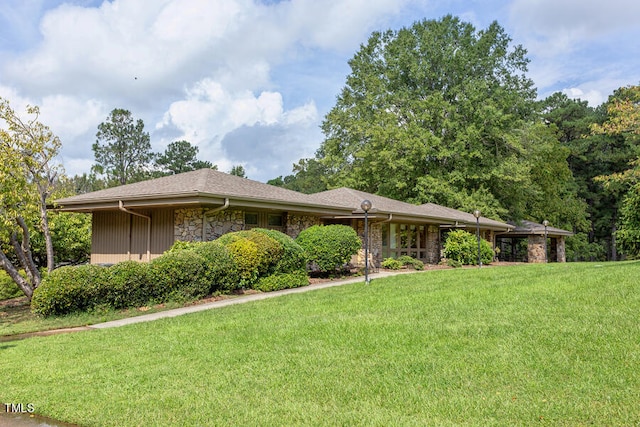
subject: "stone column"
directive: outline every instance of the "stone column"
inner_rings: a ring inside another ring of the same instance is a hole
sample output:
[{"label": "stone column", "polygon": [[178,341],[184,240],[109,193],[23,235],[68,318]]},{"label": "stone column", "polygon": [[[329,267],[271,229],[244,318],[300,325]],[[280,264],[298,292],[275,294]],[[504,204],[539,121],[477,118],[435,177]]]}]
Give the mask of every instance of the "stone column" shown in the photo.
[{"label": "stone column", "polygon": [[530,235],[528,238],[528,263],[545,263],[544,240],[544,236]]},{"label": "stone column", "polygon": [[429,264],[438,264],[440,261],[440,229],[438,225],[428,225],[427,228],[426,256],[427,254],[426,261]]},{"label": "stone column", "polygon": [[565,237],[560,235],[557,239],[557,262],[566,262],[566,254],[565,241]]}]

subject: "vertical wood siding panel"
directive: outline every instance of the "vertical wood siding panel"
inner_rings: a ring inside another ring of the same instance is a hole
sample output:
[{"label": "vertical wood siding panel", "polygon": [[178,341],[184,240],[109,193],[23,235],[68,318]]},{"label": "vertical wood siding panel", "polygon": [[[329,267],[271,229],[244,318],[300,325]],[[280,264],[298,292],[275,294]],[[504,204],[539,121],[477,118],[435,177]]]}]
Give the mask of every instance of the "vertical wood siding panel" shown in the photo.
[{"label": "vertical wood siding panel", "polygon": [[129,215],[121,212],[106,211],[104,212],[94,212],[92,218],[92,236],[91,263],[115,263],[128,259],[127,253],[129,241]]}]

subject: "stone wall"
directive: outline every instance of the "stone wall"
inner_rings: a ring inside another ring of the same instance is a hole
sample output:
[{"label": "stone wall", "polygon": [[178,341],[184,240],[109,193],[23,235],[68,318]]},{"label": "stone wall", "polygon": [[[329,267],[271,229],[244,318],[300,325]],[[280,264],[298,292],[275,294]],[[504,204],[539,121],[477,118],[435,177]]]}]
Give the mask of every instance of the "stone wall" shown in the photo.
[{"label": "stone wall", "polygon": [[[369,222],[369,263],[373,266],[378,266],[382,261],[382,224]],[[362,246],[358,253],[352,257],[351,263],[356,266],[361,267],[365,267],[365,245],[364,220],[358,220],[356,226],[356,231],[362,242]]]},{"label": "stone wall", "polygon": [[203,209],[176,209],[174,215],[174,241],[202,241]]},{"label": "stone wall", "polygon": [[244,212],[240,210],[227,209],[209,214],[206,214],[205,229],[206,240],[209,241],[214,240],[227,233],[232,232],[239,231],[244,229]]},{"label": "stone wall", "polygon": [[314,225],[319,225],[323,222],[318,217],[310,215],[306,215],[288,214],[285,219],[285,234],[286,234],[295,239],[300,233],[302,231]]}]

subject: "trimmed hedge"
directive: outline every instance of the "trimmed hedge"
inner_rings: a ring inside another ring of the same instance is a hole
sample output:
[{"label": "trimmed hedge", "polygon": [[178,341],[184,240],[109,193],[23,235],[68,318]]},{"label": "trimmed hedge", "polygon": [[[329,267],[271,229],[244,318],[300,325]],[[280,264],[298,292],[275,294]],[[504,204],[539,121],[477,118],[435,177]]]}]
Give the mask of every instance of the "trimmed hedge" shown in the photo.
[{"label": "trimmed hedge", "polygon": [[159,301],[191,299],[203,297],[209,294],[212,280],[208,275],[207,260],[193,250],[181,250],[183,251],[168,252],[150,262],[150,280],[152,284],[152,298]]},{"label": "trimmed hedge", "polygon": [[64,267],[56,270],[46,277],[34,294],[32,301],[32,312],[44,315],[60,315],[104,306],[119,309],[173,300],[177,301],[196,299],[223,291],[230,291],[244,285],[263,291],[276,290],[307,285],[306,264],[306,252],[288,236],[273,230],[256,229],[228,234],[214,242],[176,242],[169,251],[148,263],[129,261],[119,263],[109,267],[90,265]]},{"label": "trimmed hedge", "polygon": [[106,299],[105,283],[107,282],[107,268],[96,265],[82,265],[80,266],[66,266],[55,270],[45,277],[38,288],[34,292],[31,302],[31,309],[35,313],[47,316],[65,314],[77,311],[84,311],[104,303]]},{"label": "trimmed hedge", "polygon": [[153,295],[153,291],[151,287],[150,272],[150,264],[133,261],[124,261],[107,268],[107,284],[105,284],[105,302],[115,309],[119,309],[131,307],[137,307],[145,305]]},{"label": "trimmed hedge", "polygon": [[200,242],[192,245],[191,248],[194,252],[203,257],[206,262],[206,275],[209,281],[209,293],[213,294],[220,291],[230,291],[238,288],[240,283],[240,277],[238,269],[230,251],[223,245],[215,240],[210,242]]},{"label": "trimmed hedge", "polygon": [[259,228],[256,228],[252,231],[265,234],[271,238],[279,242],[283,250],[278,261],[273,266],[273,273],[290,273],[303,271],[306,276],[306,265],[308,261],[308,254],[296,241],[289,236],[279,231]]},{"label": "trimmed hedge", "polygon": [[[449,233],[444,244],[444,255],[449,261],[449,265],[456,265],[459,263],[465,265],[477,265],[478,261],[478,245],[476,236],[464,230],[454,230]],[[483,239],[480,239],[480,250],[481,260],[483,264],[489,264],[493,261],[494,253],[490,243]]]},{"label": "trimmed hedge", "polygon": [[404,256],[400,256],[397,260],[404,266],[412,267],[416,270],[423,270],[424,268],[424,263],[420,260],[407,255],[402,255]]},{"label": "trimmed hedge", "polygon": [[253,288],[255,289],[264,292],[274,291],[304,286],[309,285],[309,280],[306,271],[300,271],[286,273],[276,273],[260,278]]},{"label": "trimmed hedge", "polygon": [[309,262],[315,265],[321,272],[331,272],[341,268],[350,261],[351,257],[357,254],[359,249],[362,247],[362,243],[355,230],[349,226],[341,225],[333,225],[323,226],[315,225],[302,231],[295,240],[306,251],[309,256]]},{"label": "trimmed hedge", "polygon": [[394,258],[387,258],[380,264],[384,268],[394,270],[398,270],[405,266],[414,268],[416,270],[424,270],[424,263],[419,260],[407,255],[403,255],[396,259]]},{"label": "trimmed hedge", "polygon": [[280,259],[284,250],[281,244],[276,240],[264,233],[254,230],[246,230],[236,232],[228,233],[215,240],[228,248],[237,266],[241,281],[241,286],[251,288],[256,283],[260,276],[268,275],[269,272],[273,271],[273,267]]}]

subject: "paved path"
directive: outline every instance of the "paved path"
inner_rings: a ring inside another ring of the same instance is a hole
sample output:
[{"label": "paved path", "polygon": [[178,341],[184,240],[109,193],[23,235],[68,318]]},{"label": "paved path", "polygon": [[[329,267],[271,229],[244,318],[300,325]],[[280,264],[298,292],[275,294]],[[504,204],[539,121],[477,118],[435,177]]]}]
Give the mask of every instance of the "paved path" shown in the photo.
[{"label": "paved path", "polygon": [[[174,317],[190,313],[238,304],[278,297],[284,295],[300,293],[306,292],[354,283],[364,282],[365,278],[362,276],[353,278],[326,282],[295,288],[269,292],[253,294],[206,303],[143,315],[106,322],[87,326],[85,329],[98,329],[118,327],[131,324],[151,321],[163,318]],[[370,274],[370,280],[402,274],[412,273],[414,270],[402,270],[400,271],[382,271]]]},{"label": "paved path", "polygon": [[[362,276],[341,280],[337,280],[310,285],[302,287],[270,292],[252,294],[184,307],[106,322],[85,326],[60,329],[6,336],[0,336],[0,343],[5,342],[19,340],[37,336],[44,336],[97,329],[113,328],[131,324],[151,321],[159,319],[179,316],[185,314],[238,304],[278,297],[284,295],[306,292],[354,283],[364,282],[365,278]],[[398,271],[382,271],[370,274],[370,280],[402,274],[413,273],[416,271],[410,270],[402,270]]]}]

